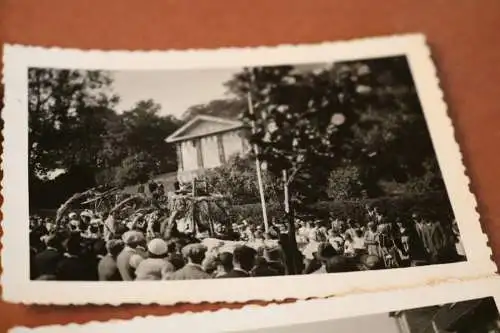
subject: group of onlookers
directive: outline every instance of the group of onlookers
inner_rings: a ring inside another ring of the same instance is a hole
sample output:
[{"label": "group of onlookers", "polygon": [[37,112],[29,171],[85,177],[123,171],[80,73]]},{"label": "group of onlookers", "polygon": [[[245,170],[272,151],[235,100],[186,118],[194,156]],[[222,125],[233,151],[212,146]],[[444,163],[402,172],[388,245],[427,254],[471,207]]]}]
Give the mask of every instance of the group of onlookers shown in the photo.
[{"label": "group of onlookers", "polygon": [[[33,217],[30,221],[31,278],[41,280],[100,280],[104,281],[159,280],[174,280],[286,275],[293,273],[327,273],[388,268],[451,262],[463,260],[465,256],[456,224],[448,227],[437,221],[424,220],[415,215],[405,223],[399,220],[390,223],[378,214],[365,225],[336,219],[307,221],[296,220],[296,240],[300,253],[293,253],[285,225],[273,222],[267,230],[261,225],[244,222],[233,225],[234,241],[223,241],[214,239],[198,240],[194,238],[174,237],[166,238],[154,233],[150,234],[138,224],[122,225],[116,222],[112,233],[106,234],[106,223],[89,213],[78,214],[70,213],[65,224],[55,225],[52,220]],[[300,265],[291,267],[292,257],[301,256]]]}]

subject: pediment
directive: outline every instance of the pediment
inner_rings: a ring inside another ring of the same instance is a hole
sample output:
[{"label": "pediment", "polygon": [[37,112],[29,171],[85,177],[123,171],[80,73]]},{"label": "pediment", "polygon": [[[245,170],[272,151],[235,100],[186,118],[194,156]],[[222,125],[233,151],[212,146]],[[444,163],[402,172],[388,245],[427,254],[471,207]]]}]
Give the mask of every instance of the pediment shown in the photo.
[{"label": "pediment", "polygon": [[239,121],[225,119],[216,117],[206,116],[198,116],[193,119],[180,128],[166,139],[167,142],[173,142],[187,140],[192,138],[216,134],[222,132],[233,130],[243,127],[243,123]]}]

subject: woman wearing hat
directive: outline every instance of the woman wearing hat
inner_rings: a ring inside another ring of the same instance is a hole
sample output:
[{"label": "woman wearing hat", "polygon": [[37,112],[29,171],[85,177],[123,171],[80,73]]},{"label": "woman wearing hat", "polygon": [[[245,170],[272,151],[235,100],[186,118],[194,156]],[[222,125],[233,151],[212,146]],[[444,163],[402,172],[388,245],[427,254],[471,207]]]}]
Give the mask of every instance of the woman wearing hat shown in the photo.
[{"label": "woman wearing hat", "polygon": [[136,280],[161,280],[162,276],[162,272],[174,272],[175,268],[166,258],[168,254],[168,245],[164,240],[159,238],[155,238],[149,242],[147,246],[148,252],[148,258],[141,261],[137,267],[135,272]]}]

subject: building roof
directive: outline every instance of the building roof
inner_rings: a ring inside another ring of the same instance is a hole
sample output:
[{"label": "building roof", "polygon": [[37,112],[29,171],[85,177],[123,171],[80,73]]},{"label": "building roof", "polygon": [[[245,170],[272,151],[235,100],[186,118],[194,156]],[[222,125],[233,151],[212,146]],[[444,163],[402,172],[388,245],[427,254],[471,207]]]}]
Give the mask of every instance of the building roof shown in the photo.
[{"label": "building roof", "polygon": [[[240,121],[236,120],[231,120],[224,118],[217,117],[204,115],[199,115],[194,118],[185,124],[180,128],[168,137],[166,138],[166,142],[170,143],[188,140],[198,137],[202,137],[219,133],[235,130],[244,127],[244,123]],[[204,130],[200,131],[194,131],[195,128],[199,127],[204,123],[211,123],[217,126]]]}]

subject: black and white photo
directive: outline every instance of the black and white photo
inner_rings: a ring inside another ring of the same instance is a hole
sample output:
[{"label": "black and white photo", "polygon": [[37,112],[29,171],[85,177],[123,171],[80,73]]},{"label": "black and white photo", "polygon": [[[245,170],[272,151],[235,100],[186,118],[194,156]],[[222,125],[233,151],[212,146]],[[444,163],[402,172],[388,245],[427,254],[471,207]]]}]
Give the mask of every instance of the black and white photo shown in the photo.
[{"label": "black and white photo", "polygon": [[[141,65],[140,54],[123,55],[128,66],[120,68],[116,52],[102,57],[102,63],[84,63],[85,51],[72,62],[70,50],[65,62],[33,57],[16,68],[14,51],[27,55],[31,49],[11,49],[11,56],[6,58],[5,167],[6,191],[24,199],[22,206],[12,203],[13,197],[5,196],[5,219],[25,231],[15,250],[26,254],[22,277],[43,288],[70,281],[122,287],[120,281],[135,284],[153,280],[169,290],[179,281],[211,289],[210,283],[242,285],[253,279],[247,298],[258,284],[296,279],[341,279],[345,273],[368,279],[377,274],[412,270],[413,279],[419,279],[420,272],[481,275],[481,269],[461,269],[470,265],[488,266],[488,258],[477,255],[466,239],[483,239],[474,206],[465,175],[457,176],[463,168],[452,131],[432,72],[426,74],[428,58],[419,68],[419,55],[427,53],[417,37],[393,41],[396,51],[362,55],[354,45],[349,52],[334,53],[350,44],[331,45],[330,56],[311,50],[308,57],[284,57],[268,62],[262,49],[251,59],[252,50],[240,50],[242,57],[235,61],[237,51],[208,51],[204,65],[197,64],[194,54],[183,59],[181,53],[164,54],[164,67],[152,68],[154,60],[144,67],[131,65],[130,57],[137,56]],[[211,65],[218,52],[228,62]],[[22,119],[15,134],[14,113]],[[486,244],[480,244],[477,253],[488,252]],[[22,104],[12,96],[26,93]],[[162,53],[141,55],[156,57],[161,64]],[[429,109],[429,101],[438,103]]]}]

